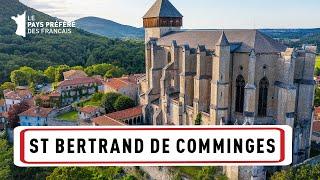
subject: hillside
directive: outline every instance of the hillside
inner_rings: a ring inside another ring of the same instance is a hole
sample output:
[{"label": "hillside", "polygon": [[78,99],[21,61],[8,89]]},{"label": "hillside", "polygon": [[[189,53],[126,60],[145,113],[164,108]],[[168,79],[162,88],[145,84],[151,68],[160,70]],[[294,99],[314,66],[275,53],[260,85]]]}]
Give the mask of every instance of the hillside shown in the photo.
[{"label": "hillside", "polygon": [[144,31],[142,28],[138,28],[126,25],[124,25],[117,23],[113,21],[95,17],[85,17],[80,19],[76,20],[76,26],[79,28],[92,33],[104,36],[111,38],[120,38],[125,39],[129,38],[134,39],[143,39],[144,37]]},{"label": "hillside", "polygon": [[44,21],[55,20],[54,18],[30,8],[24,5],[17,0],[0,0],[1,5],[0,8],[0,59],[0,83],[8,80],[10,72],[22,66],[29,66],[35,69],[40,69],[42,70],[51,65],[66,64],[72,66],[79,65],[86,66],[101,63],[110,63],[124,68],[129,73],[137,73],[144,72],[144,45],[142,41],[127,41],[116,39],[110,39],[92,34],[78,29],[74,30],[71,34],[49,35],[29,35],[25,38],[20,37],[15,35],[16,25],[10,16],[15,16],[18,14],[22,14],[25,10],[29,14],[34,14],[38,20]]},{"label": "hillside", "polygon": [[260,30],[273,38],[278,39],[284,43],[285,44],[292,47],[299,47],[304,44],[311,44],[318,45],[318,54],[320,51],[320,28],[315,28],[317,29],[262,29]]}]

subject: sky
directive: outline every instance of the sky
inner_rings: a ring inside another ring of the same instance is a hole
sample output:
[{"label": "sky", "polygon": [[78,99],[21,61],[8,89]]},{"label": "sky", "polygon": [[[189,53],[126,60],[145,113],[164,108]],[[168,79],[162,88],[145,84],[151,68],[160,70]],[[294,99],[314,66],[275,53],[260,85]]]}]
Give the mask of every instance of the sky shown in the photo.
[{"label": "sky", "polygon": [[[189,29],[249,29],[272,28],[311,28],[320,27],[320,0],[171,0],[172,4],[184,15],[184,28]],[[142,27],[142,17],[156,0],[19,0],[28,6],[50,15],[56,17],[69,21],[75,20],[82,17],[90,16],[94,16],[115,21],[116,22],[137,27]]]}]

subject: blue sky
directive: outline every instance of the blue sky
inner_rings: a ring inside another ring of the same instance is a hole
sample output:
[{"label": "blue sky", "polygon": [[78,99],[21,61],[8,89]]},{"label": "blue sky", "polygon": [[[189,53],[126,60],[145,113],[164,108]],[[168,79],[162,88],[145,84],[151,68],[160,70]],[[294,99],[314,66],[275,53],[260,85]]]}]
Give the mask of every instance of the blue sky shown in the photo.
[{"label": "blue sky", "polygon": [[[320,27],[320,0],[170,0],[184,16],[184,28],[212,29],[247,28],[303,28]],[[138,27],[142,27],[142,20],[141,18],[148,9],[156,0],[65,0],[19,0],[29,6],[46,13],[66,20],[73,20],[87,16],[95,16]]]}]

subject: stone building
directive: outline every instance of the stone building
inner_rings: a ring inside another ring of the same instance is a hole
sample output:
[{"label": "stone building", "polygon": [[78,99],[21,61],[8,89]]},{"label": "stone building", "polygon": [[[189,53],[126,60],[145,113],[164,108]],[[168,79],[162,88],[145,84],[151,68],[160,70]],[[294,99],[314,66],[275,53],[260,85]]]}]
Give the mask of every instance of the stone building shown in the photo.
[{"label": "stone building", "polygon": [[[316,46],[305,46],[297,49],[287,47],[257,30],[182,30],[183,16],[168,0],[157,0],[143,18],[143,22],[145,30],[146,78],[144,82],[148,88],[145,92],[141,92],[140,101],[144,103],[145,121],[150,124],[157,125],[193,125],[198,114],[202,115],[202,125],[209,125],[289,125],[294,128],[294,149],[293,164],[300,163],[309,157],[310,145],[310,132],[313,113],[313,100],[315,83],[313,78],[316,52]],[[232,179],[247,179],[264,176],[267,168],[259,167],[226,167],[225,172]]]}]

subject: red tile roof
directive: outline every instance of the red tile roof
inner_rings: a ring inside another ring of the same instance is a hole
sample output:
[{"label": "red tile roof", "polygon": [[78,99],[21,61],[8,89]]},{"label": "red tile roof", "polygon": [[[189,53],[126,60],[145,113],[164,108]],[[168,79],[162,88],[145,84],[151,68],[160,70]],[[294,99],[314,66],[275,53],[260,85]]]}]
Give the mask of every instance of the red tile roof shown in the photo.
[{"label": "red tile roof", "polygon": [[65,80],[70,79],[83,78],[88,76],[84,71],[80,70],[69,70],[71,71],[67,71],[63,73],[64,78]]},{"label": "red tile roof", "polygon": [[85,106],[87,107],[80,108],[80,112],[82,112],[88,114],[89,114],[99,111],[99,108],[92,106]]},{"label": "red tile roof", "polygon": [[7,99],[21,100],[27,97],[28,96],[32,96],[32,93],[28,90],[22,89],[24,90],[9,91],[4,94],[4,97]]},{"label": "red tile roof", "polygon": [[34,107],[32,108],[31,108],[28,110],[18,115],[21,116],[36,117],[49,117],[47,116],[51,113],[52,109],[50,108]]},{"label": "red tile roof", "polygon": [[320,132],[320,121],[314,121],[313,124],[313,132]]},{"label": "red tile roof", "polygon": [[121,78],[114,78],[106,80],[106,83],[105,81],[104,85],[117,91],[121,89],[122,88],[126,87],[131,86],[134,84],[128,77],[123,77]]},{"label": "red tile roof", "polygon": [[93,83],[101,84],[103,83],[99,80],[95,78],[87,77],[83,78],[79,78],[70,80],[65,80],[61,82],[58,86],[61,87],[76,85],[81,85]]},{"label": "red tile roof", "polygon": [[110,118],[106,116],[102,116],[95,118],[92,120],[95,125],[98,126],[126,126],[127,124],[121,122]]},{"label": "red tile roof", "polygon": [[117,120],[122,120],[134,117],[141,116],[142,114],[142,106],[138,106],[133,108],[132,108],[120,111],[119,111],[105,115],[106,116],[112,119]]},{"label": "red tile roof", "polygon": [[50,93],[49,96],[50,97],[60,97],[61,95],[58,91],[54,91]]}]

